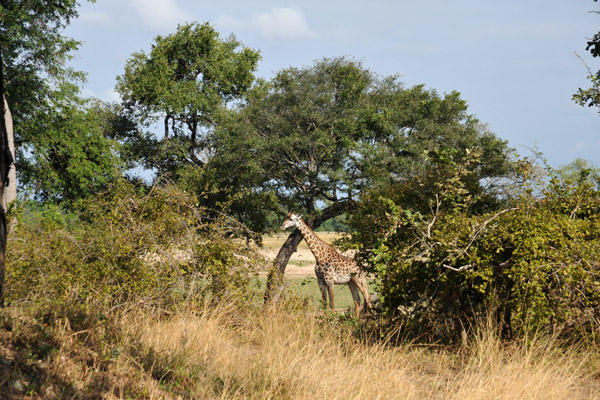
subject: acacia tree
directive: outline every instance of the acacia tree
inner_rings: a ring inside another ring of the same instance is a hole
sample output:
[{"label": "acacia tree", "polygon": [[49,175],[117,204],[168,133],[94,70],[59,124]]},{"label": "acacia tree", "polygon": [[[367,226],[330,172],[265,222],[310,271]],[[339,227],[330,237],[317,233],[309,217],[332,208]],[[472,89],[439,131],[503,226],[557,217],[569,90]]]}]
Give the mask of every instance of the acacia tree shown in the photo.
[{"label": "acacia tree", "polygon": [[[305,214],[306,221],[313,230],[329,219],[352,210],[356,200],[365,189],[384,181],[402,179],[426,161],[423,151],[448,146],[460,148],[477,147],[490,154],[489,163],[478,167],[478,175],[481,179],[490,173],[499,173],[506,160],[507,145],[482,129],[475,119],[466,113],[466,105],[455,92],[441,98],[433,91],[425,90],[422,85],[406,90],[395,76],[380,78],[355,61],[344,58],[318,60],[313,66],[301,69],[291,68],[280,71],[270,82],[259,85],[252,93],[240,114],[245,129],[231,130],[229,143],[244,143],[222,151],[229,152],[234,148],[239,160],[250,160],[250,164],[240,161],[261,174],[263,190],[274,190],[283,206]],[[266,301],[276,296],[288,261],[302,239],[298,230],[292,232],[279,251],[267,283]]]},{"label": "acacia tree", "polygon": [[139,156],[147,168],[157,168],[160,173],[174,173],[184,165],[203,166],[207,160],[208,138],[220,121],[228,106],[242,99],[245,93],[254,81],[254,74],[260,53],[244,46],[232,36],[222,39],[214,28],[207,23],[201,24],[193,23],[177,27],[177,32],[166,37],[157,36],[149,54],[142,51],[133,54],[126,64],[124,74],[118,77],[117,91],[121,94],[125,106],[143,126],[147,127],[161,119],[164,127],[164,135],[145,134],[138,137],[138,148],[145,151]]}]

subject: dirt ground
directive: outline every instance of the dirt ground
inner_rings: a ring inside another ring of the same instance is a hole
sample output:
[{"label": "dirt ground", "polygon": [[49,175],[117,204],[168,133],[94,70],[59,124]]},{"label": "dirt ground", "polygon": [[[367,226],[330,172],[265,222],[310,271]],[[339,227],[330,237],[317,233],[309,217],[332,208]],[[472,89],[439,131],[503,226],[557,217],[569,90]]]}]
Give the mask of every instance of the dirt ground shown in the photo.
[{"label": "dirt ground", "polygon": [[[290,278],[300,278],[314,275],[314,269],[316,262],[314,257],[308,248],[298,249],[292,256],[285,271],[285,275]],[[274,260],[279,249],[268,249],[264,248],[259,250],[259,251],[264,257],[270,261]],[[266,273],[266,271],[261,271],[261,275]]]}]

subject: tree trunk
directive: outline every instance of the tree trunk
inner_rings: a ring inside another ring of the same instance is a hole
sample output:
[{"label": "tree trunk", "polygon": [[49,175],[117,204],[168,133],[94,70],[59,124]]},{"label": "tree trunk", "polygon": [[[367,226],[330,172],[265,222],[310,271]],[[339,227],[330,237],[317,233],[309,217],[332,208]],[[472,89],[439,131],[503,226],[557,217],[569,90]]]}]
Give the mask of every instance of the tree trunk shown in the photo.
[{"label": "tree trunk", "polygon": [[[2,196],[1,205],[6,213],[7,212],[9,204],[17,199],[17,187],[16,170],[14,162],[10,166],[8,173],[8,180]],[[13,161],[15,160],[14,130],[12,117],[6,98],[4,98],[4,118],[6,129],[9,150]]]},{"label": "tree trunk", "polygon": [[[0,198],[3,198],[4,192],[8,177],[8,172],[12,161],[11,154],[9,150],[7,129],[4,116],[7,115],[5,109],[5,102],[1,100],[0,125]],[[7,235],[6,216],[4,208],[0,206],[0,306],[4,305],[5,256],[6,242]],[[0,98],[4,99],[4,84],[3,65],[2,54],[0,50]]]},{"label": "tree trunk", "polygon": [[[297,249],[297,247],[303,238],[301,232],[296,228],[288,237],[280,249],[274,261],[268,276],[266,291],[264,297],[265,306],[270,304],[281,297],[281,292],[284,288],[283,279],[287,265],[291,256]],[[329,219],[342,214],[354,206],[354,202],[349,201],[335,203],[323,210],[320,216],[313,218],[308,218],[304,221],[313,230],[317,228],[323,223]]]},{"label": "tree trunk", "polygon": [[266,290],[264,297],[265,304],[271,303],[273,299],[278,299],[284,288],[283,283],[283,279],[286,267],[292,254],[297,251],[297,247],[303,239],[301,232],[296,228],[288,237],[280,249],[273,263],[273,265],[268,275]]}]

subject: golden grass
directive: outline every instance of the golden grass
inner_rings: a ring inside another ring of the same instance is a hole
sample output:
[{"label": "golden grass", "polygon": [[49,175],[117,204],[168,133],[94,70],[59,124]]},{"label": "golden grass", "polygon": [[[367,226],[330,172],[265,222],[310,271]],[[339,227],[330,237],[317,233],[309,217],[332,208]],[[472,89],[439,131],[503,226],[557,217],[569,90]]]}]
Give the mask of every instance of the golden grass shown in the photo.
[{"label": "golden grass", "polygon": [[357,341],[348,328],[322,318],[318,315],[275,311],[248,314],[243,319],[226,309],[216,309],[200,314],[183,312],[165,320],[157,320],[146,314],[127,316],[122,322],[128,329],[127,336],[153,376],[160,380],[163,389],[177,393],[177,388],[184,388],[179,395],[192,398],[255,399],[413,399],[433,398],[456,399],[572,399],[600,398],[597,386],[587,365],[591,356],[578,354],[574,348],[561,351],[550,341],[542,341],[528,345],[507,345],[495,338],[491,329],[483,329],[470,346],[457,351],[438,348],[433,349],[409,345],[394,347]]},{"label": "golden grass", "polygon": [[395,346],[378,341],[357,339],[354,322],[344,322],[327,313],[258,309],[241,311],[233,306],[215,306],[208,303],[201,309],[182,310],[168,316],[141,309],[108,316],[108,320],[75,321],[80,317],[59,315],[34,318],[21,309],[0,309],[0,398],[23,399],[44,398],[173,399],[600,399],[600,383],[598,379],[599,353],[591,348],[561,347],[550,339],[531,340],[528,345],[499,341],[490,326],[482,326],[469,345],[458,348],[406,344]]}]

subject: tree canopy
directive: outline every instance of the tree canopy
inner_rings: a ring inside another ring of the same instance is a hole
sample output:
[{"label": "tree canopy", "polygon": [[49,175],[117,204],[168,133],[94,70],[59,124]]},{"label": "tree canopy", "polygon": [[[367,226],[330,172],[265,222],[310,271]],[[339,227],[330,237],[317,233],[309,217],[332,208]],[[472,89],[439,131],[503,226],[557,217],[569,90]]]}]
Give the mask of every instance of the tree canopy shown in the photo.
[{"label": "tree canopy", "polygon": [[[308,67],[283,69],[269,82],[260,82],[249,95],[246,104],[240,108],[237,123],[216,135],[223,147],[216,146],[219,160],[227,154],[235,154],[238,167],[258,174],[261,190],[276,193],[282,206],[305,214],[309,225],[314,229],[327,220],[350,210],[365,190],[389,181],[406,179],[427,163],[427,152],[452,147],[462,156],[471,149],[486,153],[487,159],[475,168],[478,179],[505,174],[508,162],[506,142],[498,139],[466,112],[467,106],[456,91],[441,98],[436,92],[420,86],[405,89],[396,76],[380,77],[363,67],[359,62],[346,58],[321,59]],[[296,232],[291,234],[282,248],[276,261],[276,270],[283,272],[290,256],[302,238]]]},{"label": "tree canopy", "polygon": [[148,134],[142,138],[146,143],[146,150],[141,158],[146,167],[156,168],[162,173],[172,172],[187,164],[202,166],[208,159],[208,136],[220,122],[221,114],[225,113],[227,106],[241,100],[255,79],[253,74],[259,59],[259,53],[242,45],[235,37],[221,38],[218,32],[209,24],[193,23],[179,26],[176,33],[166,36],[157,36],[149,54],[142,51],[133,54],[126,64],[124,74],[118,77],[117,91],[121,94],[125,106],[144,127],[162,119],[164,127],[164,136]]},{"label": "tree canopy", "polygon": [[485,161],[478,166],[478,178],[502,175],[508,166],[507,144],[488,131],[472,116],[467,113],[467,106],[456,91],[441,98],[435,91],[419,86],[405,89],[396,76],[381,78],[366,69],[358,62],[344,58],[318,60],[313,66],[301,69],[291,68],[280,71],[270,82],[266,82],[254,90],[241,114],[247,126],[246,130],[237,130],[231,133],[244,143],[248,159],[260,166],[265,178],[264,184],[276,190],[286,206],[315,215],[323,204],[335,204],[354,201],[364,189],[382,182],[402,179],[414,173],[426,160],[426,152],[449,147],[456,148],[463,154],[468,149],[485,153]]},{"label": "tree canopy", "polygon": [[2,58],[6,96],[14,122],[16,160],[20,183],[40,198],[56,200],[72,200],[92,193],[118,173],[118,163],[111,145],[87,108],[88,102],[80,97],[79,87],[85,78],[84,74],[69,67],[68,62],[81,43],[73,39],[63,36],[62,31],[78,14],[76,0],[62,0],[50,2],[36,0],[0,2],[0,50]]}]

